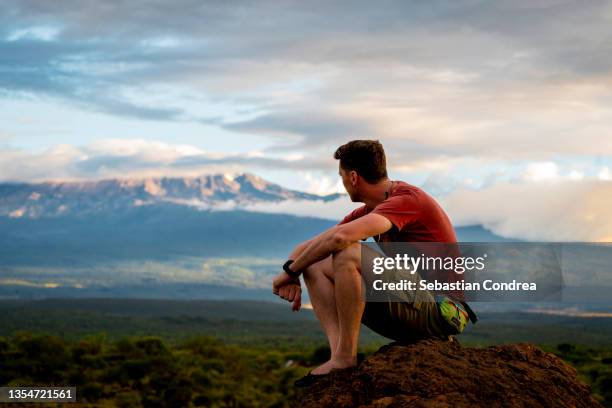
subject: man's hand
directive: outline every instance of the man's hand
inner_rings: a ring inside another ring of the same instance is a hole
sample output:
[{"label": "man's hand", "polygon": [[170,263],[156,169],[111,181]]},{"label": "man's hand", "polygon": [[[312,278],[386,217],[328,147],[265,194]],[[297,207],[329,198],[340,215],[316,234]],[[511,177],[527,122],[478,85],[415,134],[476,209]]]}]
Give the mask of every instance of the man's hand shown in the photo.
[{"label": "man's hand", "polygon": [[292,311],[299,311],[301,304],[301,287],[299,278],[293,278],[283,271],[273,279],[273,293],[286,300],[292,303]]}]

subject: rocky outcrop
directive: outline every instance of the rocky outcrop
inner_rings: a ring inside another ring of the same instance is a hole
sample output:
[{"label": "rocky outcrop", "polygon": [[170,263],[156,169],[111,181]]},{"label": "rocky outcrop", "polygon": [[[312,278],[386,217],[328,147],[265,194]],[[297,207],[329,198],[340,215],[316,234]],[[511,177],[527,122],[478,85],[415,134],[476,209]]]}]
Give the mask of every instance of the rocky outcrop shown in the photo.
[{"label": "rocky outcrop", "polygon": [[447,342],[435,340],[425,340],[414,344],[404,345],[393,343],[382,348],[360,364],[357,368],[333,371],[329,376],[300,391],[294,407],[360,407],[364,408],[403,407],[601,407],[591,395],[589,386],[577,379],[576,370],[554,355],[543,351],[531,344],[519,344],[496,346],[485,348],[469,348],[460,346],[457,342]]}]

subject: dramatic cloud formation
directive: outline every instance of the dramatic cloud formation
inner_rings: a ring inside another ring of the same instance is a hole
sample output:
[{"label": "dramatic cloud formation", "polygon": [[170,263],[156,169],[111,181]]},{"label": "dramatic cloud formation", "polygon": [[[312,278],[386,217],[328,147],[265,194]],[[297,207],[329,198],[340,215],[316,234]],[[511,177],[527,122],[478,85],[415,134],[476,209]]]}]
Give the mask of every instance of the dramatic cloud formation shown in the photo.
[{"label": "dramatic cloud formation", "polygon": [[[13,93],[31,93],[61,98],[82,107],[121,116],[168,121],[199,121],[235,131],[278,138],[271,148],[291,151],[327,147],[355,137],[378,137],[393,145],[392,157],[450,156],[531,157],[542,159],[553,154],[612,154],[612,140],[605,134],[612,121],[612,109],[609,103],[611,58],[606,45],[612,41],[612,6],[601,2],[582,4],[561,1],[535,2],[418,2],[390,1],[383,4],[327,2],[308,4],[267,1],[250,4],[184,1],[171,5],[141,1],[75,2],[4,1],[1,88]],[[196,104],[197,99],[210,99],[226,108],[221,112],[208,113]]]},{"label": "dramatic cloud formation", "polygon": [[449,212],[457,225],[465,225],[480,224],[494,232],[505,237],[538,241],[567,241],[571,242],[586,241],[612,242],[612,220],[609,209],[612,198],[612,186],[609,181],[597,180],[582,182],[571,180],[552,180],[545,182],[501,183],[479,190],[458,190],[443,199],[443,205]]},{"label": "dramatic cloud formation", "polygon": [[[534,200],[552,213],[572,210],[563,206],[575,193],[606,198],[612,164],[612,52],[612,6],[609,2],[527,1],[478,1],[290,2],[267,0],[250,3],[185,0],[170,3],[139,0],[91,1],[60,1],[8,0],[0,4],[0,179],[9,180],[73,179],[154,175],[193,175],[207,172],[252,171],[276,182],[321,193],[338,191],[336,164],[331,155],[338,145],[354,138],[377,138],[386,146],[391,175],[422,186],[448,203],[459,222],[482,222],[508,235],[528,235],[529,222],[517,219],[518,210],[495,194],[524,194],[523,204]],[[587,233],[579,229],[579,218],[594,213],[593,221],[611,218],[595,205],[574,206],[575,221],[562,219],[568,230],[549,228],[551,240],[558,236],[609,237],[609,223],[599,222]],[[549,224],[536,212],[520,214],[537,228],[547,228]],[[552,182],[557,187],[547,195],[539,194]],[[500,219],[486,213],[498,210]]]},{"label": "dramatic cloud formation", "polygon": [[31,153],[18,149],[10,149],[0,150],[0,181],[26,180],[31,181],[66,180],[85,180],[109,178],[121,178],[172,175],[177,176],[227,172],[228,170],[243,171],[250,169],[265,169],[288,168],[298,171],[316,168],[321,164],[316,159],[307,161],[282,158],[263,157],[258,151],[244,154],[228,154],[209,152],[190,145],[176,145],[139,139],[103,139],[86,146],[56,145],[39,153]]},{"label": "dramatic cloud formation", "polygon": [[[610,181],[596,180],[581,182],[561,179],[542,183],[528,181],[518,182],[503,182],[480,190],[459,189],[447,196],[438,198],[456,226],[481,225],[498,235],[508,238],[537,241],[596,242],[612,242],[612,219],[609,212],[609,205],[612,201],[612,187]],[[272,205],[252,205],[246,209],[257,211],[317,216],[337,221],[357,206],[344,197],[331,202],[310,202],[288,201]]]}]

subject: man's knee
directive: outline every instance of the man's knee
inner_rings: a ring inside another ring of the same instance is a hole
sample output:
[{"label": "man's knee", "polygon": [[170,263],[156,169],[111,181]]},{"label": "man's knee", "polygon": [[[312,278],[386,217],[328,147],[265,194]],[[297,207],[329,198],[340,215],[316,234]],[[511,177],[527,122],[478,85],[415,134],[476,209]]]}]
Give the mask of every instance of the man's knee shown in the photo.
[{"label": "man's knee", "polygon": [[361,246],[359,242],[356,242],[333,254],[333,266],[335,273],[339,270],[346,271],[346,270],[353,271],[355,270],[360,271],[361,254]]},{"label": "man's knee", "polygon": [[324,276],[328,276],[328,277],[332,275],[332,261],[331,256],[308,266],[304,271],[303,276],[306,281],[313,280]]}]

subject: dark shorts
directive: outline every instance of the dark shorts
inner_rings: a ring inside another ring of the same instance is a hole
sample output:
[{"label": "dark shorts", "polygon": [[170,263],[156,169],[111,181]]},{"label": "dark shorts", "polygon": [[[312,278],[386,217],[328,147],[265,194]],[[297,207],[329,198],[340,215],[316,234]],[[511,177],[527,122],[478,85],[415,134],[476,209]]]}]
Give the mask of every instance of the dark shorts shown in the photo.
[{"label": "dark shorts", "polygon": [[[433,337],[440,338],[448,338],[449,332],[448,324],[441,316],[433,294],[427,291],[419,291],[418,301],[412,302],[402,301],[385,294],[382,299],[378,295],[377,301],[367,301],[362,318],[362,323],[375,332],[385,337],[402,342],[412,342],[420,339]],[[411,277],[418,282],[418,273]]]},{"label": "dark shorts", "polygon": [[362,319],[362,323],[375,332],[383,336],[397,341],[406,342],[412,342],[420,339],[433,337],[440,338],[448,338],[448,333],[446,323],[442,318],[435,302],[424,302],[420,304],[418,309],[412,304],[401,302],[367,302],[365,308]]}]

